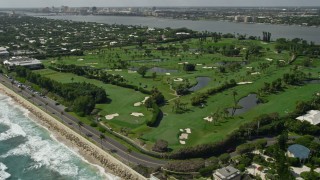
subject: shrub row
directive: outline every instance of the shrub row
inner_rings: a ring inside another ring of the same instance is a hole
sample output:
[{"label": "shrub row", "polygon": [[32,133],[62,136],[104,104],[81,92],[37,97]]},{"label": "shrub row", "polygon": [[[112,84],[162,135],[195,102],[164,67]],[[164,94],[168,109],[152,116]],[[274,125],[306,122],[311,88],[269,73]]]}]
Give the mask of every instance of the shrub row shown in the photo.
[{"label": "shrub row", "polygon": [[233,80],[232,79],[229,83],[227,82],[222,85],[222,86],[214,88],[208,89],[207,92],[203,93],[201,93],[197,95],[191,99],[191,103],[193,106],[197,106],[201,104],[202,103],[204,103],[209,96],[223,91],[227,89],[235,87],[237,85],[235,81]]},{"label": "shrub row", "polygon": [[150,127],[156,126],[155,125],[159,119],[161,115],[162,112],[158,105],[155,103],[153,103],[152,108],[153,108],[153,112],[152,117],[151,119],[147,121],[147,125]]}]

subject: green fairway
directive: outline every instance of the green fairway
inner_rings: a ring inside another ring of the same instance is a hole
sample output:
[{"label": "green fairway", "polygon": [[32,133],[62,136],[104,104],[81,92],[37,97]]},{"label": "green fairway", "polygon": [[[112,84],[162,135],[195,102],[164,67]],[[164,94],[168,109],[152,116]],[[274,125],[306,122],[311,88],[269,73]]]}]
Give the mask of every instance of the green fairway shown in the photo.
[{"label": "green fairway", "polygon": [[[162,92],[167,102],[161,108],[163,112],[163,117],[158,127],[148,127],[145,122],[153,116],[151,110],[147,110],[144,106],[134,107],[134,103],[140,102],[147,96],[140,92],[110,84],[105,84],[97,80],[90,79],[69,73],[63,73],[47,69],[36,71],[47,77],[63,83],[74,82],[88,82],[104,88],[112,102],[105,104],[99,104],[95,107],[100,110],[104,122],[118,132],[126,131],[127,135],[134,139],[138,138],[146,144],[149,149],[157,139],[163,139],[169,142],[169,147],[175,150],[185,146],[192,146],[221,140],[243,123],[251,121],[259,115],[276,112],[283,115],[293,111],[297,101],[310,100],[313,94],[319,91],[319,84],[308,84],[301,86],[283,85],[283,90],[276,93],[263,96],[267,103],[263,103],[238,116],[230,117],[221,116],[218,122],[209,122],[202,119],[215,113],[234,106],[234,97],[237,101],[251,93],[257,94],[266,83],[271,83],[277,79],[282,78],[284,73],[293,73],[297,69],[312,78],[319,78],[319,59],[313,59],[310,67],[303,66],[307,57],[299,56],[291,65],[287,65],[291,58],[290,52],[283,50],[280,54],[276,51],[274,43],[267,43],[256,40],[248,40],[224,39],[217,42],[209,41],[201,42],[197,39],[191,39],[181,42],[175,42],[158,45],[150,44],[141,49],[135,46],[108,48],[90,51],[86,51],[84,56],[72,56],[45,60],[46,67],[58,64],[74,64],[78,66],[85,66],[95,68],[116,75],[122,76],[128,84],[148,90],[156,88]],[[201,93],[205,93],[210,89],[219,87],[230,80],[240,83],[245,82],[250,82],[249,84],[239,85],[208,97],[203,107],[191,106],[191,99]],[[179,84],[189,83],[189,88],[197,84],[196,77],[207,77],[211,79],[209,83],[195,92],[179,97],[174,90]],[[166,69],[171,73],[161,72],[153,73],[148,71],[144,78],[134,70],[142,66],[153,68],[158,67]],[[251,55],[248,61],[244,62],[244,58],[248,48],[254,46],[261,46],[260,55]],[[180,129],[190,128],[191,130],[185,145],[181,145],[179,141]],[[239,50],[239,54],[232,56],[223,55],[220,51],[232,45]],[[176,99],[185,104],[184,110],[181,114],[173,111]],[[183,70],[183,64],[195,64],[195,71],[187,72]],[[120,115],[111,120],[106,120],[104,116],[117,113]],[[135,117],[129,114],[133,112],[143,113],[144,117]],[[237,91],[237,95],[233,97],[233,91]],[[220,68],[225,67],[225,72]],[[164,50],[159,50],[160,46]],[[221,49],[217,53],[216,49]]]}]

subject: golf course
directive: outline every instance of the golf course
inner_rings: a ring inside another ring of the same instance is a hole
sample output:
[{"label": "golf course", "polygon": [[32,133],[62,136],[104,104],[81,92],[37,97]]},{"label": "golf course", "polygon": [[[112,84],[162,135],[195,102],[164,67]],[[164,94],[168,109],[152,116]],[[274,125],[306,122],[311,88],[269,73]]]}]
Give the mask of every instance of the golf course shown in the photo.
[{"label": "golf course", "polygon": [[[88,124],[96,120],[115,131],[129,138],[150,151],[157,140],[162,139],[168,142],[168,149],[177,150],[183,147],[192,146],[221,141],[229,134],[245,123],[254,120],[258,115],[276,113],[283,116],[295,110],[297,102],[310,100],[319,90],[319,82],[311,81],[319,78],[320,59],[312,56],[307,53],[298,53],[283,47],[284,42],[267,42],[255,39],[222,38],[217,40],[209,37],[205,38],[196,38],[159,44],[148,43],[141,45],[116,47],[111,46],[85,51],[83,56],[65,56],[50,58],[43,61],[46,68],[32,72],[61,83],[86,82],[104,89],[109,100],[105,103],[95,105],[94,113],[82,117],[75,113],[71,113]],[[137,87],[141,90],[125,87],[115,83],[106,83],[99,80],[85,75],[81,76],[62,68],[71,65],[84,68],[93,77],[99,77],[102,72],[122,79],[124,83]],[[147,106],[147,102],[151,95],[142,91],[151,91],[156,88],[164,96],[165,102],[159,105],[161,112],[155,125],[150,127],[146,122],[152,118],[154,109]],[[301,74],[300,82],[296,84],[286,82],[284,74],[294,75]],[[270,91],[265,88],[273,85],[277,79],[278,85]],[[59,97],[55,95],[55,99],[59,101]],[[212,89],[219,89],[214,93]],[[302,44],[299,40],[296,44]]]}]

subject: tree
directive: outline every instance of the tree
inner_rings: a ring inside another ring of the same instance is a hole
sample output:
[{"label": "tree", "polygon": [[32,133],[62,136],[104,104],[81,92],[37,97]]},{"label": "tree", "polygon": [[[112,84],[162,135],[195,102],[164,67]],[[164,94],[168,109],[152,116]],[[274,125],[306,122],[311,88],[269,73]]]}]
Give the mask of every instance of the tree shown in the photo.
[{"label": "tree", "polygon": [[236,152],[241,155],[246,154],[252,151],[253,149],[254,151],[254,146],[252,144],[246,143],[247,144],[242,144],[236,147]]},{"label": "tree", "polygon": [[157,78],[157,73],[155,72],[153,72],[152,75],[153,80],[155,80],[156,76]]},{"label": "tree", "polygon": [[84,125],[82,121],[78,121],[78,125],[80,133],[81,133],[81,129],[83,126]]},{"label": "tree", "polygon": [[195,66],[196,68],[195,64],[188,64],[184,63],[183,66],[183,70],[188,71],[195,71]]},{"label": "tree", "polygon": [[91,113],[95,106],[95,103],[93,99],[89,96],[80,96],[74,100],[73,106],[73,110],[81,116],[88,115]]},{"label": "tree", "polygon": [[311,172],[303,172],[299,175],[305,180],[315,180],[320,179],[320,173],[318,173],[314,171],[309,171]]},{"label": "tree", "polygon": [[230,156],[228,153],[223,153],[225,154],[221,154],[218,158],[222,164],[227,164],[229,161],[231,157]]},{"label": "tree", "polygon": [[47,112],[47,108],[48,102],[45,102],[45,108]]},{"label": "tree", "polygon": [[168,142],[164,140],[160,139],[158,139],[152,148],[153,151],[160,152],[167,152],[168,148]]},{"label": "tree", "polygon": [[152,98],[148,98],[145,102],[144,104],[147,109],[152,108],[153,103],[154,103]]},{"label": "tree", "polygon": [[232,93],[234,102],[234,106],[236,109],[237,105],[236,96],[238,95],[237,91],[233,91]]},{"label": "tree", "polygon": [[62,110],[60,113],[60,117],[63,122],[63,118],[62,118],[64,114],[64,112]]},{"label": "tree", "polygon": [[146,74],[148,70],[149,69],[145,66],[141,66],[138,70],[137,72],[143,77],[145,77]]},{"label": "tree", "polygon": [[288,135],[287,132],[283,132],[278,138],[278,144],[280,149],[284,151],[286,150],[286,144],[288,139]]},{"label": "tree", "polygon": [[104,134],[100,134],[99,138],[100,138],[101,147],[103,147],[102,142],[105,138],[105,135]]},{"label": "tree", "polygon": [[314,139],[314,137],[310,135],[305,135],[301,137],[300,137],[295,140],[295,143],[308,147],[310,147],[310,146]]}]

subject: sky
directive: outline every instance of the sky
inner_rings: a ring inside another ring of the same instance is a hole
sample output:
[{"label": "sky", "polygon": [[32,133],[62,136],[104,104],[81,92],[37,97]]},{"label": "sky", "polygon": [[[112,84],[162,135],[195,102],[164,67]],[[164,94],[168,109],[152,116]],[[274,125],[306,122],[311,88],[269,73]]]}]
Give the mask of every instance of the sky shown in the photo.
[{"label": "sky", "polygon": [[0,0],[0,8],[10,8],[33,7],[48,7],[54,6],[59,7],[63,5],[67,6],[76,7],[90,7],[94,6],[101,7],[119,7],[123,6],[127,7],[140,6],[320,6],[320,0]]}]

